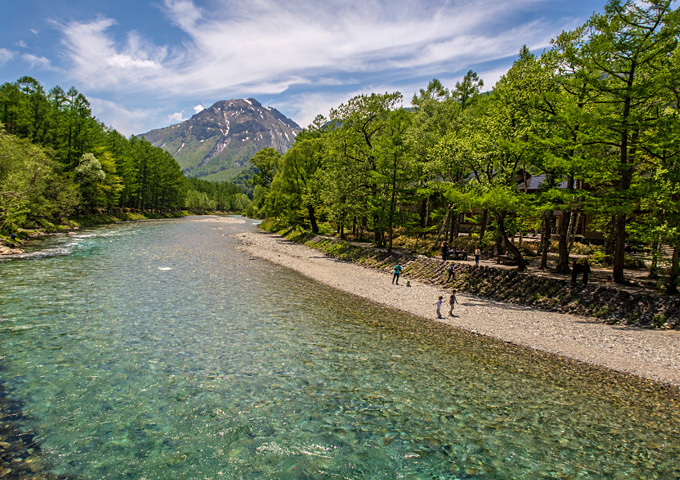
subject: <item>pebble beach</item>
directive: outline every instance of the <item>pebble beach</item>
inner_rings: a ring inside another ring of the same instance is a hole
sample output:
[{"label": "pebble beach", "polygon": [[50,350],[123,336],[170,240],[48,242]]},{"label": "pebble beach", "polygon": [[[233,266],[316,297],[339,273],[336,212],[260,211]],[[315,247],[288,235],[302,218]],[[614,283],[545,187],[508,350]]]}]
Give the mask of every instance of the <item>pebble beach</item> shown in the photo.
[{"label": "pebble beach", "polygon": [[659,330],[609,325],[592,318],[539,310],[468,295],[464,292],[457,292],[458,304],[455,308],[455,316],[438,319],[433,304],[441,294],[446,301],[442,313],[448,315],[448,300],[450,291],[413,280],[406,286],[408,275],[402,275],[399,286],[393,285],[391,274],[331,258],[310,247],[292,242],[278,235],[261,231],[235,235],[242,243],[242,249],[253,256],[263,258],[296,271],[319,282],[350,294],[462,330],[607,369],[680,388],[680,332],[676,330]]}]

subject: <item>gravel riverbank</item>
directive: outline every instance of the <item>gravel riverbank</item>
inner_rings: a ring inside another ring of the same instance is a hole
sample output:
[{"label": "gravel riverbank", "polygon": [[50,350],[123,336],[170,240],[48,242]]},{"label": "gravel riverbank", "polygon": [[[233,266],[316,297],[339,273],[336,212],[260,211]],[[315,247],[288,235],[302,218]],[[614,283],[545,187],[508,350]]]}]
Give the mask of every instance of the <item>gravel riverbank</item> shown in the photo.
[{"label": "gravel riverbank", "polygon": [[235,234],[243,243],[243,249],[251,255],[263,258],[297,271],[315,280],[348,293],[366,298],[379,303],[464,330],[508,342],[674,386],[680,387],[680,332],[676,330],[657,330],[608,325],[591,318],[537,310],[532,308],[498,302],[457,292],[460,305],[456,305],[456,316],[438,320],[433,304],[441,294],[447,302],[449,291],[413,280],[410,288],[405,286],[407,278],[403,278],[400,286],[392,285],[390,274],[331,258],[310,247],[292,242],[278,235],[264,232]]}]

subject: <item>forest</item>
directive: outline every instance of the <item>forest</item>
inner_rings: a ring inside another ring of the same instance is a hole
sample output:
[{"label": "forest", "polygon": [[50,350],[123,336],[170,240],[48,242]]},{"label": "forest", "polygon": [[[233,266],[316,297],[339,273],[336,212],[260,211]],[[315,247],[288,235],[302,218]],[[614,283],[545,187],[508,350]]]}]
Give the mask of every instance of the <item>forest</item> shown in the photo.
[{"label": "forest", "polygon": [[[534,253],[540,268],[546,268],[548,251],[557,253],[557,271],[568,272],[571,252],[582,242],[601,243],[600,260],[611,267],[613,281],[625,284],[626,251],[633,245],[650,251],[650,276],[658,275],[664,265],[669,293],[677,291],[680,247],[680,154],[678,105],[680,100],[679,14],[670,0],[628,1],[613,0],[578,29],[563,32],[538,56],[523,48],[514,64],[489,92],[482,92],[483,80],[472,70],[450,89],[435,79],[412,98],[412,108],[403,108],[400,92],[356,96],[317,119],[299,135],[291,149],[283,155],[272,149],[262,150],[251,160],[259,172],[251,179],[255,197],[246,210],[249,215],[274,218],[281,225],[369,241],[389,251],[397,246],[418,250],[418,243],[433,250],[443,240],[470,250],[479,244],[486,253],[507,251],[517,259],[519,270],[524,269],[527,252],[522,249],[522,236],[532,234],[541,239]],[[587,220],[589,236],[577,235],[577,226]]]},{"label": "forest", "polygon": [[127,138],[93,118],[88,100],[72,86],[67,92],[57,85],[47,92],[39,82],[30,77],[22,77],[17,82],[0,84],[0,234],[5,236],[27,229],[54,230],[71,218],[90,214],[131,211],[160,213],[186,210],[195,213],[210,211],[241,211],[250,201],[242,189],[229,183],[213,183],[197,179],[187,179],[173,157],[165,151],[152,145],[145,139],[133,136]]}]

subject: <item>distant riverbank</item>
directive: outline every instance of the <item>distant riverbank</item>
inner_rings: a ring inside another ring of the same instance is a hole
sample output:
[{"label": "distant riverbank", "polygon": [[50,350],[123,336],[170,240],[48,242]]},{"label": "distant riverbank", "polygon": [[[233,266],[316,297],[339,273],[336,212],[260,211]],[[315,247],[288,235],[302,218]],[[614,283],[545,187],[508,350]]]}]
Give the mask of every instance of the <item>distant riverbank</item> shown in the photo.
[{"label": "distant riverbank", "polygon": [[[22,244],[31,238],[57,233],[66,233],[80,229],[123,222],[149,220],[179,218],[199,214],[184,210],[167,212],[124,211],[119,209],[105,212],[69,218],[59,225],[47,224],[41,228],[29,229],[22,229],[16,234],[16,238],[13,242],[9,237],[0,237],[0,255],[11,255],[22,254]],[[228,215],[228,212],[211,212],[210,214]]]},{"label": "distant riverbank", "polygon": [[[448,317],[440,321],[453,327],[523,346],[674,386],[680,386],[680,332],[673,330],[658,330],[608,325],[594,319],[562,313],[542,311],[529,307],[495,301],[459,292],[455,317]],[[437,322],[434,304],[440,294],[448,301],[449,289],[411,279],[411,288],[404,286],[407,274],[399,286],[392,285],[389,273],[364,267],[332,258],[313,248],[292,242],[276,234],[257,232],[237,235],[247,252],[293,269],[309,277],[345,292],[363,297]]]}]

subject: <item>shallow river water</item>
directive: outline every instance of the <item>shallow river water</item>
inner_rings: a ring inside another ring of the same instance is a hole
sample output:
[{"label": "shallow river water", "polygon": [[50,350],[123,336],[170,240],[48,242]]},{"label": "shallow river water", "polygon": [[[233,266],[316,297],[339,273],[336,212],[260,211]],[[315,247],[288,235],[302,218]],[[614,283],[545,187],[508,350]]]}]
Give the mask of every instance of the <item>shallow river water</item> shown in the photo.
[{"label": "shallow river water", "polygon": [[678,392],[450,329],[343,294],[283,268],[240,252],[230,234],[255,228],[251,223],[236,225],[191,218],[122,224],[49,238],[36,245],[40,250],[21,259],[0,262],[0,377],[9,396],[22,410],[21,428],[33,433],[51,472],[79,479],[637,479],[680,477],[680,420]]}]

